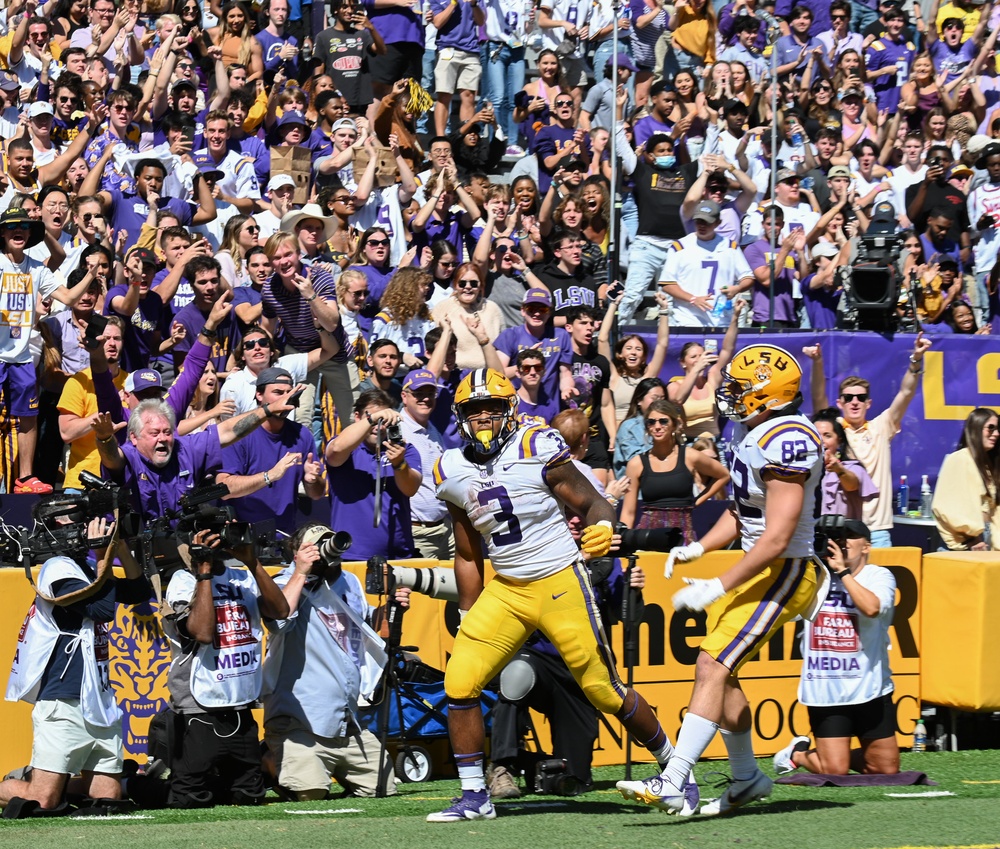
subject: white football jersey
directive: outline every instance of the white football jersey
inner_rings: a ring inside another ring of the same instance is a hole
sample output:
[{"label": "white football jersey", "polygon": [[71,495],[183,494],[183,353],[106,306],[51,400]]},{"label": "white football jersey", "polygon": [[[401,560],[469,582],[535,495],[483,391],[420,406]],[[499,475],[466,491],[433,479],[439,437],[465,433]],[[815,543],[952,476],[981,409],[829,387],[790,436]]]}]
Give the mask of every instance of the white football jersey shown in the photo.
[{"label": "white football jersey", "polygon": [[[701,242],[694,232],[673,243],[660,276],[660,283],[676,283],[686,292],[694,296],[706,296],[713,300],[720,295],[722,287],[732,287],[744,278],[753,278],[753,274],[737,241],[717,235],[711,240]],[[730,318],[700,309],[674,298],[671,325],[683,327],[702,327],[721,326],[724,319],[727,323]]]},{"label": "white football jersey", "polygon": [[521,426],[496,455],[483,463],[472,462],[464,448],[448,449],[435,463],[433,471],[438,497],[464,510],[485,542],[491,563],[496,573],[521,581],[537,580],[561,571],[580,557],[579,549],[571,534],[560,504],[546,482],[546,471],[571,461],[569,449],[557,431],[543,426]]},{"label": "white football jersey", "polygon": [[777,478],[806,475],[803,509],[793,536],[782,556],[789,557],[808,557],[814,554],[814,510],[816,503],[815,491],[824,471],[822,441],[814,425],[803,415],[785,415],[769,419],[750,431],[745,425],[736,423],[733,436],[735,448],[731,473],[734,497],[742,529],[742,548],[747,552],[765,531],[765,501],[764,474],[768,473]]}]

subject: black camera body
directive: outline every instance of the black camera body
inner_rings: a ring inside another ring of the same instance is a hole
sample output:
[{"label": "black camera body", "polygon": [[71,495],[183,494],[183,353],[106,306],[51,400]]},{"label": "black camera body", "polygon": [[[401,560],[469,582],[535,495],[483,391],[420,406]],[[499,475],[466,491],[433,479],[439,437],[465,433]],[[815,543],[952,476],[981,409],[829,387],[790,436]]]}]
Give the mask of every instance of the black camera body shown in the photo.
[{"label": "black camera body", "polygon": [[533,778],[532,792],[545,795],[576,796],[584,792],[586,788],[582,781],[568,771],[568,763],[565,759],[557,758],[546,758],[536,763]]},{"label": "black camera body", "polygon": [[844,515],[826,514],[818,518],[815,525],[814,538],[814,548],[816,557],[825,564],[827,563],[829,542],[835,543],[842,551],[846,551],[848,535],[845,525],[845,519]]},{"label": "black camera body", "polygon": [[683,543],[682,534],[679,528],[640,529],[636,530],[626,528],[624,524],[618,523],[615,528],[615,532],[621,536],[621,543],[618,549],[612,553],[613,556],[626,557],[639,551],[650,551],[667,552]]},{"label": "black camera body", "polygon": [[385,440],[391,444],[401,445],[406,443],[400,425],[397,423],[393,424],[387,425],[385,429]]}]

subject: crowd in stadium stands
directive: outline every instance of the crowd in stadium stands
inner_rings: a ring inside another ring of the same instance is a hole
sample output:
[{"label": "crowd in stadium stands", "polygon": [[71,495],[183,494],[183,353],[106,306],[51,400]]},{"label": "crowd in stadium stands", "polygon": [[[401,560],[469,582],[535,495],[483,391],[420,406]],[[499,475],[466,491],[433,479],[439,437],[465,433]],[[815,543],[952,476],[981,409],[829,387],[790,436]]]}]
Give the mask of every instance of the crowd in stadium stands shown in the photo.
[{"label": "crowd in stadium stands", "polygon": [[[870,228],[900,248],[877,262],[890,295],[882,315],[888,325],[940,333],[988,334],[1000,332],[1000,57],[1000,5],[988,0],[799,0],[587,0],[264,0],[9,0],[0,17],[0,492],[78,492],[86,471],[124,484],[144,521],[162,518],[186,491],[207,481],[225,482],[235,517],[297,534],[297,506],[355,537],[350,559],[455,556],[452,520],[436,494],[435,461],[464,439],[451,407],[460,381],[474,369],[492,368],[514,383],[520,424],[550,425],[566,409],[581,412],[561,430],[595,488],[635,527],[679,526],[693,542],[692,508],[724,496],[729,482],[715,393],[745,327],[831,329],[855,326],[857,305],[849,271],[870,260]],[[889,443],[914,392],[928,341],[918,335],[905,379],[881,429],[866,421],[872,386],[850,377],[820,421],[826,451],[825,507],[866,522],[874,545],[887,545],[891,516]],[[980,414],[950,472],[979,475],[985,500],[951,510],[943,498],[935,506],[952,547],[988,547],[996,484],[996,415]],[[298,529],[295,567],[275,585],[245,551],[251,577],[226,575],[232,592],[257,597],[246,624],[248,642],[259,642],[261,618],[284,620],[304,596],[300,580],[321,558]],[[241,726],[227,756],[243,758],[254,687],[192,679],[174,700],[180,712],[204,703],[236,709],[215,723],[219,739]],[[168,629],[176,652],[202,658],[207,619],[197,556],[167,601],[191,626]],[[684,346],[681,377],[661,382],[670,332],[692,329],[717,342]],[[170,804],[201,805],[212,791],[193,781],[174,791]],[[372,614],[352,584],[342,602],[354,622]],[[258,774],[226,792],[252,802],[263,794]],[[319,644],[285,635],[286,651],[312,660]],[[108,620],[115,596],[80,615]],[[69,569],[60,588],[67,593],[87,578]],[[284,786],[313,799],[314,779]],[[646,321],[656,344],[624,328]],[[823,380],[819,346],[803,352]],[[131,571],[117,601],[136,596]],[[338,711],[356,708],[355,682]],[[371,764],[356,785],[372,792]],[[345,729],[324,713],[331,739]],[[185,777],[205,765],[182,763]]]}]

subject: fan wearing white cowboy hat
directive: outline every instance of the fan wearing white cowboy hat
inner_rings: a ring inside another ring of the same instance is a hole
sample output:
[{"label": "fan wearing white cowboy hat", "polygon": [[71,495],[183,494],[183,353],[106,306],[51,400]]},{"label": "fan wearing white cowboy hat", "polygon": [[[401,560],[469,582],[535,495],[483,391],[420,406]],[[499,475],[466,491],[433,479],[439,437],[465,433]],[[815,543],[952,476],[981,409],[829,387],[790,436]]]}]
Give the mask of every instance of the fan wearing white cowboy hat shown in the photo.
[{"label": "fan wearing white cowboy hat", "polygon": [[287,212],[281,219],[280,230],[286,232],[293,233],[297,236],[301,250],[306,259],[314,259],[327,252],[326,244],[338,229],[336,217],[324,215],[322,207],[315,203],[308,203],[299,210]]}]

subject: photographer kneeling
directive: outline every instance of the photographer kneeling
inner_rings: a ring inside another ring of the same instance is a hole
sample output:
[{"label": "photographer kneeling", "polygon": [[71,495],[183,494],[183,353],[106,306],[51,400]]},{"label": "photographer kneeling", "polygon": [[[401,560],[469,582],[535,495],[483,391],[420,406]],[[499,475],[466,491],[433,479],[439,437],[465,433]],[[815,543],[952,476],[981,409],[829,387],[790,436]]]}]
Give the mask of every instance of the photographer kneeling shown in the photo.
[{"label": "photographer kneeling", "polygon": [[[361,727],[357,716],[359,695],[370,699],[386,662],[383,642],[368,623],[380,618],[380,611],[369,608],[359,578],[341,568],[342,537],[322,523],[310,523],[298,529],[289,543],[294,561],[275,578],[289,604],[289,613],[283,619],[265,621],[270,634],[265,660],[263,696],[265,740],[273,760],[279,795],[296,802],[328,798],[332,777],[352,796],[376,796],[379,773],[379,739]],[[388,753],[385,753],[388,796],[396,793]],[[403,607],[409,607],[409,588],[398,588],[394,599]]]},{"label": "photographer kneeling", "polygon": [[[109,676],[108,632],[118,604],[140,604],[149,600],[150,588],[126,544],[114,534],[114,524],[99,518],[91,519],[77,549],[46,559],[37,578],[37,594],[21,628],[6,694],[6,700],[32,702],[33,746],[28,780],[8,779],[0,783],[0,800],[6,818],[30,817],[36,810],[71,812],[63,797],[71,776],[80,772],[83,784],[77,790],[93,801],[85,807],[108,810],[121,798],[120,781],[123,764],[121,717]],[[41,500],[33,509],[33,517],[50,531],[72,523],[73,515],[41,518],[46,502]],[[117,555],[125,571],[125,580],[114,580],[110,562]],[[96,563],[87,557],[91,544],[113,548],[95,547]]]},{"label": "photographer kneeling", "polygon": [[[826,563],[834,577],[830,592],[815,620],[805,622],[802,638],[803,665],[797,700],[807,707],[816,747],[810,750],[808,737],[797,737],[773,758],[778,775],[789,773],[800,767],[817,774],[845,775],[852,771],[868,774],[896,774],[899,770],[899,751],[895,736],[895,710],[891,696],[894,689],[888,660],[889,630],[894,614],[896,583],[890,570],[867,562],[871,546],[871,532],[861,520],[848,519],[843,521],[843,548],[830,538]],[[852,737],[860,739],[860,749],[851,749]]]},{"label": "photographer kneeling", "polygon": [[[167,806],[177,808],[205,807],[216,804],[254,805],[262,802],[266,791],[262,777],[258,727],[250,708],[260,695],[262,679],[262,617],[285,620],[289,615],[289,604],[257,558],[253,543],[240,543],[227,551],[246,566],[246,570],[226,563],[216,552],[222,551],[220,535],[204,529],[193,536],[190,548],[190,568],[175,571],[165,593],[163,629],[170,642],[172,660],[168,676],[172,722],[169,734],[171,776]],[[151,800],[132,796],[144,804]]]}]

